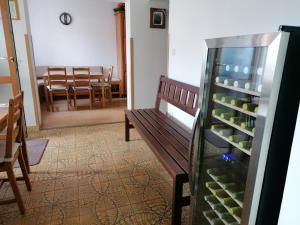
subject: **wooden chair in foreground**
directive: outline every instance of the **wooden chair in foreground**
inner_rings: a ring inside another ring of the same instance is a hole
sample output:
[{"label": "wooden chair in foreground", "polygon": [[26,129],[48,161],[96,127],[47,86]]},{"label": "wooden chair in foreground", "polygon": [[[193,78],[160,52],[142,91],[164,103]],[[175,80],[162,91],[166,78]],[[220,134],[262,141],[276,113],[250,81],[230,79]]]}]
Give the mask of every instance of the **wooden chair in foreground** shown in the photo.
[{"label": "wooden chair in foreground", "polygon": [[17,180],[20,180],[15,177],[14,170],[14,165],[17,159],[18,160],[23,176],[23,177],[19,179],[25,180],[26,186],[28,191],[31,191],[31,185],[26,168],[25,162],[22,154],[21,147],[21,138],[23,126],[22,124],[23,122],[23,92],[14,98],[9,101],[9,112],[8,116],[7,123],[6,134],[0,134],[0,172],[6,172],[8,178],[4,180],[10,182],[15,198],[15,199],[0,201],[0,205],[12,203],[17,202],[21,214],[25,214],[25,209],[23,201],[20,192],[18,188]]},{"label": "wooden chair in foreground", "polygon": [[57,95],[58,96],[63,96],[65,95],[67,99],[67,104],[68,110],[71,103],[70,101],[69,92],[69,86],[67,81],[67,77],[66,68],[64,67],[49,67],[48,70],[48,83],[47,87],[50,98],[50,102],[52,111],[54,111],[54,102],[53,97]]},{"label": "wooden chair in foreground", "polygon": [[73,85],[72,90],[73,88],[74,101],[74,105],[77,111],[78,108],[77,103],[77,96],[80,95],[87,95],[89,96],[90,104],[90,109],[92,109],[92,90],[91,85],[90,68],[86,67],[74,67],[73,70]]}]

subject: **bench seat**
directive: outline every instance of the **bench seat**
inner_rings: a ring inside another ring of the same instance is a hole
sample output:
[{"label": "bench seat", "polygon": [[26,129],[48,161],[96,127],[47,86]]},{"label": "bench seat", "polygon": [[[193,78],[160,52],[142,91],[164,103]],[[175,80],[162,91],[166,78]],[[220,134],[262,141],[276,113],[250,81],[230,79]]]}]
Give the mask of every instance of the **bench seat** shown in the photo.
[{"label": "bench seat", "polygon": [[189,169],[189,143],[191,139],[191,133],[159,110],[161,99],[173,105],[191,115],[195,116],[197,109],[198,92],[200,88],[173,80],[161,76],[155,108],[143,109],[125,110],[125,140],[130,142],[130,129],[135,128],[139,133],[151,149],[163,166],[171,176],[173,180],[172,216],[172,225],[180,225],[181,221],[182,207],[190,204],[190,196],[183,196],[183,184],[189,182],[189,177],[188,173]]}]

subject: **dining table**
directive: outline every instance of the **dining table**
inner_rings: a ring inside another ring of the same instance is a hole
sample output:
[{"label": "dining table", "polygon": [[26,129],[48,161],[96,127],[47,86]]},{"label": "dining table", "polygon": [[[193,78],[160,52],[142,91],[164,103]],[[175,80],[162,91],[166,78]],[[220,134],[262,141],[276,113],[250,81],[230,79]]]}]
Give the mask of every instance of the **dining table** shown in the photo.
[{"label": "dining table", "polygon": [[[90,79],[91,85],[96,85],[102,83],[102,82],[105,77],[103,73],[97,72],[90,72]],[[48,111],[50,111],[50,102],[47,88],[48,84],[48,72],[46,72],[41,76],[43,77],[44,87],[44,92],[46,103],[47,112]],[[73,74],[72,72],[67,72],[67,84],[71,87],[74,85]],[[99,88],[100,87],[101,89],[101,85],[98,85]],[[104,105],[104,100],[103,103]],[[102,89],[104,89],[103,87]],[[102,92],[104,92],[103,90]]]},{"label": "dining table", "polygon": [[[24,121],[23,122],[23,127],[21,136],[22,148],[21,148],[24,159],[26,166],[27,172],[30,173],[30,168],[28,154],[26,139],[25,129],[26,127]],[[8,110],[8,104],[4,103],[0,103],[0,130],[2,130],[7,126]]]}]

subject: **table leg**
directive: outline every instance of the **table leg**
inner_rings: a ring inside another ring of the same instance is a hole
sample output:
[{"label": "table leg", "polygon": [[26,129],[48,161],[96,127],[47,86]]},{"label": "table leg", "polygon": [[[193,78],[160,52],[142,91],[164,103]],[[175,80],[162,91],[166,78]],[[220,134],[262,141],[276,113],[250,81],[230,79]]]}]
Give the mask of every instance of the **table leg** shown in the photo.
[{"label": "table leg", "polygon": [[49,94],[46,86],[44,84],[44,92],[46,104],[46,108],[48,112],[50,111],[49,96]]},{"label": "table leg", "polygon": [[105,107],[105,89],[106,88],[102,87],[102,106]]}]

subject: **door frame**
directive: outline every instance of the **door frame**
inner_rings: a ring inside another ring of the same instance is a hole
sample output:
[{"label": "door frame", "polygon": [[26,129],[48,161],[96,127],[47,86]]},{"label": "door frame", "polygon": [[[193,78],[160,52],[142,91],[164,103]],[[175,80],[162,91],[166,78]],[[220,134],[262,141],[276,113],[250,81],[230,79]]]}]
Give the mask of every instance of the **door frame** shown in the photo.
[{"label": "door frame", "polygon": [[12,86],[13,96],[16,96],[20,91],[20,84],[18,72],[17,58],[16,55],[14,38],[13,33],[12,23],[10,13],[9,5],[9,1],[7,0],[0,0],[0,8],[3,28],[6,47],[8,61],[9,63],[9,76],[0,76],[0,84],[11,84]]}]

